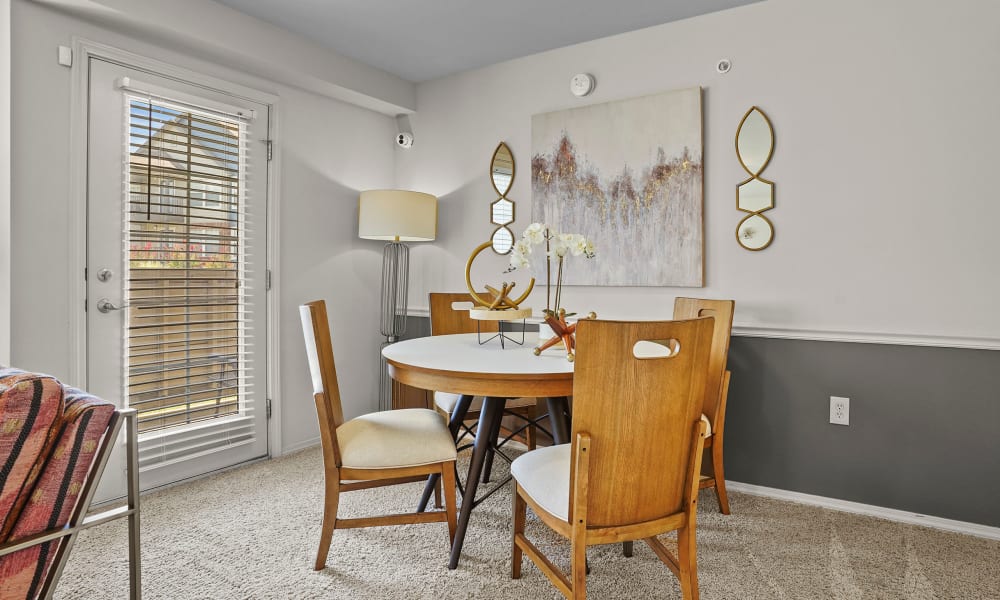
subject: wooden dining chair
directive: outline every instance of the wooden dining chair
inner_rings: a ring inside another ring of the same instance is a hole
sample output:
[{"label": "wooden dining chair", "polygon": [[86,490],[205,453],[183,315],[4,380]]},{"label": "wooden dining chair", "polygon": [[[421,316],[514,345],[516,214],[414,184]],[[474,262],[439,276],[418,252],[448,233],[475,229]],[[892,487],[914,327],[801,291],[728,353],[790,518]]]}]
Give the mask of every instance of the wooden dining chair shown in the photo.
[{"label": "wooden dining chair", "polygon": [[[431,335],[443,335],[481,332],[488,335],[492,335],[498,332],[498,323],[494,321],[476,321],[469,317],[468,310],[473,304],[473,297],[468,293],[435,293],[429,293]],[[526,444],[529,449],[535,449],[537,441],[537,421],[540,417],[536,398],[516,398],[507,400],[505,408],[506,414],[520,418],[524,424],[508,433],[507,438],[512,438],[523,430]],[[434,404],[436,409],[446,415],[450,416],[461,395],[442,392],[434,392]],[[477,421],[484,401],[481,397],[476,397],[473,401],[467,413],[467,421]],[[493,453],[487,458],[489,462],[484,470],[484,475],[488,477]],[[469,432],[470,428],[466,427],[459,437]]]},{"label": "wooden dining chair", "polygon": [[731,514],[725,485],[723,451],[726,406],[731,373],[726,368],[735,304],[734,300],[718,300],[679,297],[675,300],[673,319],[687,319],[710,316],[715,319],[711,354],[702,411],[711,426],[705,439],[705,447],[700,484],[700,489],[715,488],[720,511],[724,514]]},{"label": "wooden dining chair", "polygon": [[[325,302],[320,300],[299,307],[319,422],[325,470],[325,501],[320,542],[314,569],[321,571],[325,566],[334,530],[376,526],[447,521],[449,544],[454,540],[456,522],[455,463],[457,454],[450,431],[437,413],[428,409],[407,409],[372,413],[344,421]],[[444,481],[445,510],[347,519],[338,518],[339,495],[344,492],[425,480],[431,474],[438,474]]]},{"label": "wooden dining chair", "polygon": [[[592,545],[644,539],[660,559],[678,576],[684,599],[698,599],[696,548],[696,508],[699,471],[707,425],[700,414],[711,347],[713,318],[650,322],[581,321],[578,327],[571,444],[541,448],[518,457],[512,465],[515,488],[513,512],[512,578],[520,578],[523,552],[568,599],[586,598],[586,547]],[[571,575],[563,574],[525,535],[526,508],[530,506],[541,521],[571,542]],[[671,553],[656,536],[676,529],[678,553]]]}]

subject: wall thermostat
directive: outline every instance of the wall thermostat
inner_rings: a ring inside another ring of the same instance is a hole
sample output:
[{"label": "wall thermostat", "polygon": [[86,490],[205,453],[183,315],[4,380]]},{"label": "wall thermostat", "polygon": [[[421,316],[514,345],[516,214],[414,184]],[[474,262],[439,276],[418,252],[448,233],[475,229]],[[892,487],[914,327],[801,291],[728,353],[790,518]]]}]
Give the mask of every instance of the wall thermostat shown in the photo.
[{"label": "wall thermostat", "polygon": [[720,59],[717,64],[716,69],[718,73],[723,74],[729,72],[732,67],[732,62],[728,59]]},{"label": "wall thermostat", "polygon": [[570,91],[576,96],[581,97],[587,95],[593,91],[595,84],[595,79],[591,74],[581,73],[572,77],[570,84]]}]

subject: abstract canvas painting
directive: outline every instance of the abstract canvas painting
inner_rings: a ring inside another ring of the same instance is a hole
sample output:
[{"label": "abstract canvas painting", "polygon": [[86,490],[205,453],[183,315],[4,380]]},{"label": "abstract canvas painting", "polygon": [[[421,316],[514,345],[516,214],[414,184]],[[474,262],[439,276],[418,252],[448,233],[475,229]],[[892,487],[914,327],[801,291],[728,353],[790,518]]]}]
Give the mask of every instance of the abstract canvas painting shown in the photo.
[{"label": "abstract canvas painting", "polygon": [[532,119],[532,221],[545,223],[559,232],[582,234],[596,243],[597,259],[566,262],[565,284],[570,285],[625,286],[674,286],[697,287],[703,286],[703,175],[701,88],[695,88],[535,115]]}]

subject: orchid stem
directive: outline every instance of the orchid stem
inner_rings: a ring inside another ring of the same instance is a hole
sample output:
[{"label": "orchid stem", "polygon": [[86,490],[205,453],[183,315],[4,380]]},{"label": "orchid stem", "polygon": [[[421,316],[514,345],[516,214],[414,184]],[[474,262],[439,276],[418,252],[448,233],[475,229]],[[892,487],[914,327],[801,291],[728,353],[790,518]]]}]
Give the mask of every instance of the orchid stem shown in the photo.
[{"label": "orchid stem", "polygon": [[550,240],[549,231],[547,228],[545,232],[546,248],[546,289],[547,293],[546,306],[546,311],[551,311],[551,262],[549,254],[550,250]]}]

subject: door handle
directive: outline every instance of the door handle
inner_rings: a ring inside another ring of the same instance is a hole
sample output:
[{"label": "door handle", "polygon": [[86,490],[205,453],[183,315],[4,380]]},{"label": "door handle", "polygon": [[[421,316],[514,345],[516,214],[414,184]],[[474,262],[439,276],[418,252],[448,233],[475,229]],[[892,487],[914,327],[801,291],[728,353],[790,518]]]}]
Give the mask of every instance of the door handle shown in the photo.
[{"label": "door handle", "polygon": [[121,310],[127,307],[127,304],[116,305],[107,298],[102,298],[97,301],[96,306],[99,312],[103,313],[107,313],[113,311]]}]

